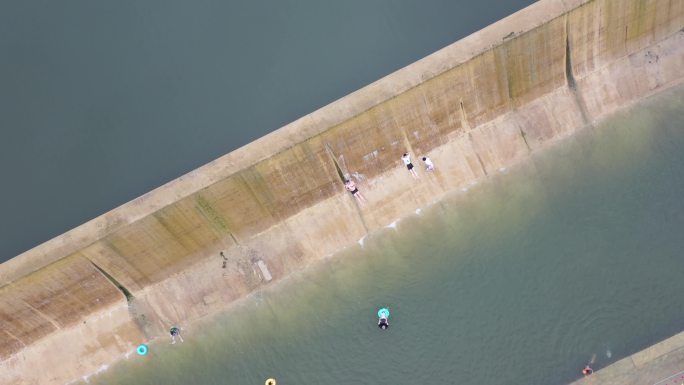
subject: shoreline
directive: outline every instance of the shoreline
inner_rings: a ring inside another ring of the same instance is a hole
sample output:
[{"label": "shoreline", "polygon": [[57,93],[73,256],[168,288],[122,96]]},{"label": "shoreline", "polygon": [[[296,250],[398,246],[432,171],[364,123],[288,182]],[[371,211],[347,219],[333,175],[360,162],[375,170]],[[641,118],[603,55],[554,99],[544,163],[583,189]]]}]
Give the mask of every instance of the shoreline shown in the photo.
[{"label": "shoreline", "polygon": [[[341,254],[358,245],[363,248],[363,240],[370,236],[380,236],[383,231],[395,230],[399,223],[425,210],[429,210],[433,206],[447,200],[457,199],[465,194],[482,187],[484,183],[494,183],[496,179],[509,172],[515,172],[518,168],[529,166],[533,158],[524,158],[506,168],[500,170],[486,178],[481,178],[473,181],[466,187],[460,190],[448,192],[426,205],[417,209],[415,213],[396,219],[389,224],[362,237],[355,243],[350,244],[301,268],[228,304],[225,308],[217,309],[201,318],[192,320],[186,325],[181,325],[185,335],[193,336],[193,329],[201,329],[203,325],[210,325],[218,318],[226,315],[266,292],[275,292],[281,289],[284,285],[295,284],[298,277],[308,273],[322,262],[329,259],[342,258]],[[660,365],[659,360],[665,357],[667,361],[664,365],[671,365],[684,359],[684,330],[674,336],[667,338],[598,370],[594,374],[602,373],[601,382],[596,382],[597,377],[591,376],[572,382],[568,385],[594,384],[617,385],[630,385],[632,382],[625,382],[625,376],[634,377],[632,371],[636,371],[644,365]],[[680,82],[623,107],[604,117],[598,124],[628,112],[633,108],[651,98],[678,88],[683,89],[684,85]],[[104,372],[109,368],[135,356],[134,347],[131,351],[124,354],[117,359],[84,376],[89,378]],[[573,136],[567,136],[554,141],[535,154],[553,153],[555,146],[562,145],[564,141]],[[156,336],[147,343],[152,348],[164,343],[167,336]],[[82,378],[63,385],[78,384],[89,380]],[[663,385],[665,380],[673,376],[669,376],[652,385]],[[582,130],[577,134],[587,134],[586,130]],[[633,385],[639,385],[643,383],[635,381]]]},{"label": "shoreline", "polygon": [[[330,259],[343,259],[351,257],[353,259],[358,257],[348,254],[355,254],[358,249],[363,247],[361,241],[364,237],[358,241],[359,248],[354,244],[349,245],[331,256],[326,256],[300,270],[294,272],[271,284],[266,286],[239,299],[230,304],[230,308],[224,309],[200,319],[193,321],[186,330],[190,331],[188,340],[192,338],[193,334],[202,334],[204,327],[217,321],[218,318],[228,317],[229,318],[244,310],[247,305],[252,310],[259,308],[261,295],[268,297],[283,290],[291,290],[299,286],[299,280],[303,278],[305,279],[312,274],[312,270],[317,270],[324,263]],[[516,173],[533,166],[533,158],[528,158],[506,169],[496,173],[492,178],[482,178],[468,189],[457,191],[452,191],[433,203],[419,209],[413,215],[400,218],[381,229],[376,230],[371,236],[374,237],[382,237],[402,227],[402,222],[408,220],[412,221],[416,220],[414,216],[418,217],[421,216],[423,211],[431,210],[436,203],[438,205],[446,201],[448,205],[456,203],[460,205],[463,198],[468,194],[472,193],[474,198],[479,195],[479,190],[488,185],[500,185],[499,179],[505,176],[509,173]],[[632,108],[637,107],[643,103],[650,103],[652,98],[662,98],[673,91],[679,94],[684,90],[684,84],[676,86],[638,102],[631,106],[620,110],[610,116],[607,120],[616,118],[621,119],[624,114],[629,114]],[[544,150],[535,154],[546,157],[558,150],[554,146],[563,146],[569,141],[563,140],[571,138],[563,138],[544,148]],[[592,137],[595,133],[588,130],[582,130],[579,135]],[[680,348],[684,345],[684,331],[678,335]],[[599,383],[594,381],[590,382],[582,382],[580,380],[571,382],[571,385],[589,383],[594,384]],[[635,353],[627,358],[631,358],[640,354],[647,350],[652,350],[652,346],[641,352]],[[162,338],[160,343],[163,345],[168,337]],[[616,384],[632,384],[624,382],[614,382]],[[259,302],[256,306],[250,301],[255,301]],[[635,382],[634,384],[643,384],[645,382]],[[652,385],[664,385],[664,383],[658,383]],[[600,132],[602,123],[597,128]],[[601,373],[602,368],[594,374]],[[109,366],[113,366],[122,362],[118,362]],[[516,175],[515,180],[521,180]],[[350,262],[354,264],[359,260]],[[608,382],[607,384],[613,384],[613,382]],[[323,272],[328,271],[327,267]],[[527,175],[527,173],[523,171],[523,174]],[[162,350],[166,346],[161,346]],[[655,345],[660,345],[663,343],[659,343]],[[681,354],[684,355],[684,349]]]},{"label": "shoreline", "polygon": [[[620,23],[647,25],[648,10],[635,14],[627,7],[607,12],[605,0],[562,2],[543,0],[414,64],[404,68],[297,121],[32,250],[0,266],[0,296],[8,303],[0,311],[15,315],[3,328],[0,368],[11,384],[61,384],[103,368],[132,351],[138,343],[162,336],[171,325],[190,325],[217,313],[355,243],[451,193],[457,192],[530,158],[530,154],[544,149],[657,93],[680,84],[684,78],[684,11],[666,15],[662,25],[653,22],[632,36],[623,35]],[[396,154],[407,150],[416,158],[429,153],[440,173],[418,185],[407,175]],[[353,175],[370,204],[360,208],[340,184],[341,173]],[[617,25],[615,34],[595,19],[596,12]],[[512,37],[498,40],[514,27],[525,27]],[[60,364],[65,356],[74,360],[74,368]],[[334,214],[349,213],[342,224]],[[219,252],[226,252],[222,269]],[[42,370],[30,371],[40,361]]]},{"label": "shoreline", "polygon": [[573,382],[568,385],[582,385],[586,384],[607,385],[666,385],[677,385],[684,382],[684,367],[682,363],[684,359],[684,331],[656,343],[642,350],[630,355],[596,371],[591,375]]}]

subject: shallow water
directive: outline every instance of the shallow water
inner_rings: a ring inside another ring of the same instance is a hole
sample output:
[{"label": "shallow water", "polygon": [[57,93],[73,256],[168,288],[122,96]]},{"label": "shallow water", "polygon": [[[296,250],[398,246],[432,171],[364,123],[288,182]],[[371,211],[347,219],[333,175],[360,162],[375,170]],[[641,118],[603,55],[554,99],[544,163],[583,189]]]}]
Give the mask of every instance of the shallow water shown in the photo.
[{"label": "shallow water", "polygon": [[[521,165],[398,223],[396,229],[388,228],[307,271],[252,296],[208,326],[187,328],[186,342],[172,347],[154,346],[148,357],[131,356],[127,361],[90,380],[94,384],[262,384],[270,376],[285,384],[564,384],[579,377],[579,369],[595,355],[598,369],[679,331],[684,313],[683,247],[684,187],[684,87],[665,93],[599,127],[565,141]],[[384,332],[377,329],[375,313],[381,305],[391,308],[391,328]]]}]

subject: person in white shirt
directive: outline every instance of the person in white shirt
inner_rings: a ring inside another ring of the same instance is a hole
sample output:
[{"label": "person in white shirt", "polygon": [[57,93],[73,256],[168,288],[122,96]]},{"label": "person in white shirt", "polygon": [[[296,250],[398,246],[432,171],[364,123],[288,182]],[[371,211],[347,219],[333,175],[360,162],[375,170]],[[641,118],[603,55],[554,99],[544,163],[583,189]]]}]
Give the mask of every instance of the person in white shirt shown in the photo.
[{"label": "person in white shirt", "polygon": [[423,157],[422,160],[424,161],[426,168],[427,171],[433,171],[434,169],[434,165],[430,158],[428,157]]},{"label": "person in white shirt", "polygon": [[408,153],[404,153],[402,157],[402,159],[407,168],[411,174],[414,178],[417,178],[418,176],[411,161],[410,156]]}]

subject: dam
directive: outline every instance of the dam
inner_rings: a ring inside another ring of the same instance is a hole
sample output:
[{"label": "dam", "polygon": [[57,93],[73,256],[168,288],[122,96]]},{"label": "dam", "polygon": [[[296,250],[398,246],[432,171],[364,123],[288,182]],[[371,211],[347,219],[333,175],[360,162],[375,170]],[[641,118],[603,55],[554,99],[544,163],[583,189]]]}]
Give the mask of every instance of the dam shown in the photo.
[{"label": "dam", "polygon": [[[684,3],[680,1],[542,1],[289,125],[3,264],[0,268],[2,327],[0,356],[2,373],[10,384],[65,383],[92,373],[129,353],[140,343],[165,335],[170,326],[198,320],[240,299],[351,245],[455,191],[492,177],[527,159],[539,151],[586,128],[592,128],[608,116],[644,98],[678,84],[684,72],[683,45]],[[439,169],[431,178],[415,183],[399,160],[404,151],[412,154],[417,165],[419,156],[429,155]],[[344,189],[345,178],[354,178],[369,203],[359,206]],[[79,364],[64,366],[65,357]]]}]

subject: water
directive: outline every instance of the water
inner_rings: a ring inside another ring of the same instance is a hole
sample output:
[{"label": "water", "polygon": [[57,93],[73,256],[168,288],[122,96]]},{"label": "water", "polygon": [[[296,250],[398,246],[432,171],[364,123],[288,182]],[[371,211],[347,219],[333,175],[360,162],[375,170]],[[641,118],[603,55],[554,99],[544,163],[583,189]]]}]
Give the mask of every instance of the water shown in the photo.
[{"label": "water", "polygon": [[0,2],[0,174],[4,183],[0,193],[0,262],[4,261],[327,104],[433,52],[528,5],[534,0],[374,0],[321,1],[317,0],[239,1],[124,0],[110,1],[74,0],[24,0]]},{"label": "water", "polygon": [[[281,384],[541,384],[564,384],[579,377],[579,369],[595,355],[598,369],[681,330],[684,307],[683,289],[684,209],[684,87],[668,92],[590,132],[583,133],[534,158],[528,164],[510,170],[466,192],[450,198],[368,238],[344,252],[240,302],[230,311],[208,324],[187,327],[185,343],[171,347],[155,345],[148,357],[131,356],[128,360],[91,379],[91,384],[179,384],[218,385],[262,384],[271,376]],[[384,332],[377,329],[375,313],[382,305],[391,308],[391,328]]]}]

